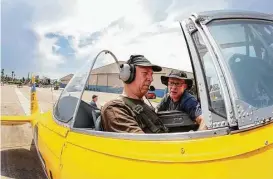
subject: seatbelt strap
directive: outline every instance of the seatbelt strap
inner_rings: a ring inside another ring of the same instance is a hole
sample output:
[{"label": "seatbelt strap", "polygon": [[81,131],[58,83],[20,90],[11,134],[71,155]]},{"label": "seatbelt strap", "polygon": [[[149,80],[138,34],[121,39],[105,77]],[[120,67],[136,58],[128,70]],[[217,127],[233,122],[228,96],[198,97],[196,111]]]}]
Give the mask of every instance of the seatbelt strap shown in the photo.
[{"label": "seatbelt strap", "polygon": [[126,97],[122,97],[122,99],[125,103],[126,104],[132,109],[136,116],[136,119],[139,124],[141,128],[144,128],[144,124],[154,133],[167,132],[167,129],[159,119],[158,124],[159,122],[162,126],[160,127],[156,126],[147,115],[143,111],[143,107],[141,105],[137,104],[136,104],[130,100],[130,99]]},{"label": "seatbelt strap", "polygon": [[132,109],[135,115],[137,121],[141,128],[144,128],[145,125],[144,124],[140,118],[140,116],[139,116],[142,111],[143,113],[143,107],[140,105],[135,105],[131,100],[126,97],[121,96],[121,98],[125,103],[126,104]]}]

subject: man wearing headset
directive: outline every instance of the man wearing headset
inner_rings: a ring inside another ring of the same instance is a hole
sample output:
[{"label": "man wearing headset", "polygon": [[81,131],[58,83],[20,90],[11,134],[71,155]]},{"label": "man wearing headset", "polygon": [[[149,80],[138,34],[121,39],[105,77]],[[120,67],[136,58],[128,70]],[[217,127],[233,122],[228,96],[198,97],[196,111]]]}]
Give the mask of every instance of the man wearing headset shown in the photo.
[{"label": "man wearing headset", "polygon": [[207,128],[205,124],[204,120],[202,116],[202,112],[201,107],[199,103],[188,91],[192,86],[193,83],[191,79],[188,79],[186,73],[183,72],[178,70],[172,70],[169,75],[165,76],[161,76],[161,83],[169,87],[168,88],[169,93],[164,96],[161,101],[157,107],[157,111],[166,111],[177,110],[182,111],[187,113],[191,119],[199,124],[199,129],[197,130],[206,130]]},{"label": "man wearing headset", "polygon": [[153,71],[158,72],[162,70],[162,68],[158,66],[151,64],[151,62],[142,55],[132,55],[128,61],[120,66],[120,78],[124,83],[123,94],[117,99],[110,101],[104,105],[101,112],[102,116],[102,126],[104,131],[115,132],[140,133],[163,133],[168,131],[167,129],[160,120],[154,111],[144,102],[143,97],[147,92],[153,80]]}]

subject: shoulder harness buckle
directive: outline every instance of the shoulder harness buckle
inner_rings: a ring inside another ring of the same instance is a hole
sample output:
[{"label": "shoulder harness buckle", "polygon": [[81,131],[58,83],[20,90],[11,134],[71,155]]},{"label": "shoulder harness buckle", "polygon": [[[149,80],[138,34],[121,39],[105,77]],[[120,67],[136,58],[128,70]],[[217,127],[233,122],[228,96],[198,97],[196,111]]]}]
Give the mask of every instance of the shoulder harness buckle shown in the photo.
[{"label": "shoulder harness buckle", "polygon": [[143,111],[143,107],[142,106],[138,104],[139,105],[135,105],[133,108],[133,111],[138,114],[139,114]]}]

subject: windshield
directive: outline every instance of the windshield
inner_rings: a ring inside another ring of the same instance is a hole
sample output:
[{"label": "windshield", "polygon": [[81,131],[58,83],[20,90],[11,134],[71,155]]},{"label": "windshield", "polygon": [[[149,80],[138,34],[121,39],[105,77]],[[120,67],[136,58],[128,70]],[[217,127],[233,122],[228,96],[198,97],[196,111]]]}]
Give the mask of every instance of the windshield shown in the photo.
[{"label": "windshield", "polygon": [[105,53],[101,53],[97,58],[92,71],[91,72],[86,83],[86,86],[83,93],[82,100],[87,103],[90,104],[92,100],[92,96],[94,95],[98,96],[97,99],[96,104],[98,108],[100,108],[107,102],[118,97],[122,92],[123,90],[123,84],[121,80],[119,80],[119,64],[125,63],[122,61],[118,61],[118,59],[115,60],[114,55],[115,54]]},{"label": "windshield", "polygon": [[257,108],[267,107],[273,105],[273,24],[271,21],[251,20],[236,20],[227,20],[215,21],[209,24],[208,28],[219,47],[229,68],[239,99]]},{"label": "windshield", "polygon": [[81,98],[81,95],[86,83],[86,81],[88,77],[90,69],[90,61],[89,61],[75,74],[66,86],[62,92],[54,110],[54,114],[58,119],[59,120],[66,123],[71,121],[73,118],[77,105]]}]

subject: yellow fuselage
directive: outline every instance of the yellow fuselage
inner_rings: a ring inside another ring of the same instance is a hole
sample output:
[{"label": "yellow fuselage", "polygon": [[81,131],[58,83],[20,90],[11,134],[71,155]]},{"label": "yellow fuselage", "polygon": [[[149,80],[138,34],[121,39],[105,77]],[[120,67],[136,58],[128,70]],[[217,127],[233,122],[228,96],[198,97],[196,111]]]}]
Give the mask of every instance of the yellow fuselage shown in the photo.
[{"label": "yellow fuselage", "polygon": [[68,128],[60,126],[51,118],[52,114],[50,112],[44,114],[38,121],[38,148],[45,163],[48,174],[56,178],[70,179],[75,178],[92,178],[97,179],[102,178],[129,179],[151,178],[155,179],[188,178],[219,178],[224,179],[228,178],[269,179],[273,179],[273,123],[267,125],[262,127],[238,133],[215,137],[198,139],[169,141],[143,141],[118,139],[96,136],[77,132]]}]

